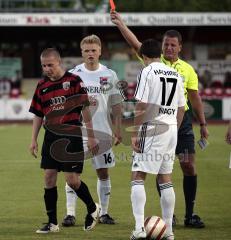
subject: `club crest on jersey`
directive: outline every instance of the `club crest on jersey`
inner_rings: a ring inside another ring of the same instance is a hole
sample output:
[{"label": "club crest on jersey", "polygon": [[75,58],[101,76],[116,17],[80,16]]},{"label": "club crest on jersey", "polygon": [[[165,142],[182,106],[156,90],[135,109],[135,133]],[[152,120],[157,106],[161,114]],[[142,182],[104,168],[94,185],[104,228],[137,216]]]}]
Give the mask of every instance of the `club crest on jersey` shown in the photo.
[{"label": "club crest on jersey", "polygon": [[63,82],[63,89],[66,91],[70,89],[70,82]]},{"label": "club crest on jersey", "polygon": [[106,85],[108,82],[108,78],[106,77],[100,77],[100,85]]}]

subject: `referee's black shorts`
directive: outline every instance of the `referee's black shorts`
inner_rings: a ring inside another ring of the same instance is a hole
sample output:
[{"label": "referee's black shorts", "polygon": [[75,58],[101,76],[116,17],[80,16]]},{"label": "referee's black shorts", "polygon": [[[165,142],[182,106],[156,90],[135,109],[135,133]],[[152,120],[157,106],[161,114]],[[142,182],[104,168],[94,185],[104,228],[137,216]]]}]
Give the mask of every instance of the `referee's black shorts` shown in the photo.
[{"label": "referee's black shorts", "polygon": [[192,116],[190,112],[188,111],[186,111],[180,128],[178,131],[178,138],[176,150],[176,154],[194,154],[195,152],[195,143],[193,130],[192,125]]},{"label": "referee's black shorts", "polygon": [[45,132],[44,138],[41,155],[42,155],[41,164],[41,168],[46,169],[57,169],[58,171],[82,173],[84,162],[84,153],[82,136],[69,136],[57,135],[47,130]]}]

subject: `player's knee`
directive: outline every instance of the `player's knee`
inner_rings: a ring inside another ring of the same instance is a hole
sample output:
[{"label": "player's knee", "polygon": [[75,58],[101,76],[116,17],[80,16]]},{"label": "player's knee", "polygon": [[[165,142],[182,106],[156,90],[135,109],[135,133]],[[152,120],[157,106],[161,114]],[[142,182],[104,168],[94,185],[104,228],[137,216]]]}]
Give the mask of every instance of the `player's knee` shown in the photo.
[{"label": "player's knee", "polygon": [[45,175],[45,180],[44,178],[45,182],[45,187],[48,188],[52,188],[56,186],[56,181],[57,177],[56,179],[56,174],[52,172],[46,172]]},{"label": "player's knee", "polygon": [[181,162],[181,167],[184,174],[185,175],[191,176],[195,175],[195,165],[191,162]]},{"label": "player's knee", "polygon": [[71,182],[68,182],[68,186],[72,189],[77,190],[80,186],[81,182],[79,181],[75,182],[77,181],[73,182],[69,181]]},{"label": "player's knee", "polygon": [[108,169],[104,168],[100,169],[97,169],[97,175],[100,180],[104,180],[109,178],[109,176]]},{"label": "player's knee", "polygon": [[80,176],[78,176],[75,174],[68,174],[66,177],[66,182],[69,187],[75,190],[77,190],[79,187],[81,183]]},{"label": "player's knee", "polygon": [[54,178],[47,176],[45,179],[45,184],[46,188],[52,188],[56,186],[56,180]]}]

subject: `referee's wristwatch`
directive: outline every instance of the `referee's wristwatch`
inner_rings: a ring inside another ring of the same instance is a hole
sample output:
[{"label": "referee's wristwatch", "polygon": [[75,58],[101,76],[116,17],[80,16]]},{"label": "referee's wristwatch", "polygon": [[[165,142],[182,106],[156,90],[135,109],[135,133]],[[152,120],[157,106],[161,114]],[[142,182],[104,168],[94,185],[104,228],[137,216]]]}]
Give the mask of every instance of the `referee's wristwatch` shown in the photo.
[{"label": "referee's wristwatch", "polygon": [[201,127],[206,126],[207,126],[207,125],[206,121],[205,123],[200,123],[200,125]]}]

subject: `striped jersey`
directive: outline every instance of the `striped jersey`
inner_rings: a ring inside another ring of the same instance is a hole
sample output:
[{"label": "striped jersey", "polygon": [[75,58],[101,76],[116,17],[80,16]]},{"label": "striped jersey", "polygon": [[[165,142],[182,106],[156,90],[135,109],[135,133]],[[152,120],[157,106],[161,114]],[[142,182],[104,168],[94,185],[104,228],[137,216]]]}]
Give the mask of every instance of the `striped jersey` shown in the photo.
[{"label": "striped jersey", "polygon": [[140,101],[148,104],[148,107],[146,115],[148,114],[148,119],[144,120],[151,121],[160,121],[170,125],[171,124],[177,124],[177,115],[178,107],[181,107],[185,105],[185,100],[184,93],[183,82],[180,75],[174,69],[169,67],[162,63],[158,62],[154,62],[149,65],[143,69],[138,77],[137,87],[135,93],[135,98]]},{"label": "striped jersey", "polygon": [[86,91],[89,97],[90,105],[90,110],[92,115],[92,119],[93,129],[102,132],[112,135],[112,131],[110,125],[110,118],[111,106],[121,103],[122,99],[118,85],[118,78],[115,72],[104,65],[100,64],[98,69],[94,71],[91,71],[86,68],[84,62],[83,64],[78,65],[74,68],[70,70],[70,72],[79,76],[80,76],[84,83]]},{"label": "striped jersey", "polygon": [[60,79],[56,81],[52,81],[47,77],[39,81],[33,97],[29,111],[37,116],[42,118],[45,117],[45,120],[48,121],[49,116],[52,116],[52,124],[68,124],[79,125],[81,121],[81,117],[82,105],[86,104],[89,105],[88,98],[87,94],[82,81],[80,77],[75,75],[68,72],[65,72],[64,76]]}]

